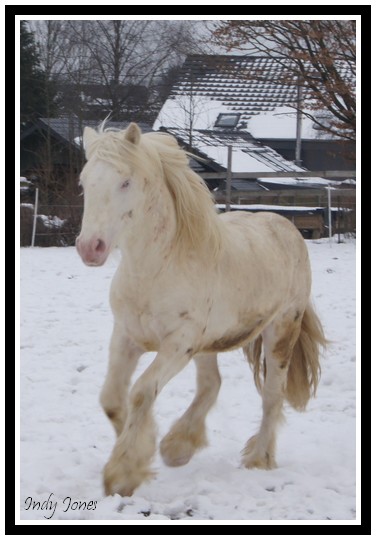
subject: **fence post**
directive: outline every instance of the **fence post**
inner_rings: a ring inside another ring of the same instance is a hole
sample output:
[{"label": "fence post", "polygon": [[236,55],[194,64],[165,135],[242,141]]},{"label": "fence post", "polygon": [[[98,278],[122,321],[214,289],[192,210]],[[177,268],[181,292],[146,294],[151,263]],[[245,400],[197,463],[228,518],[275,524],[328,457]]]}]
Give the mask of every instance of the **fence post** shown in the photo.
[{"label": "fence post", "polygon": [[295,159],[294,163],[298,166],[302,166],[301,153],[301,144],[302,122],[302,93],[303,95],[302,88],[302,77],[298,77],[297,86],[297,102],[296,133],[296,142],[295,155]]},{"label": "fence post", "polygon": [[40,189],[36,188],[35,197],[34,211],[33,222],[32,236],[31,247],[34,247],[35,240],[36,226],[37,216],[38,206],[39,190]]},{"label": "fence post", "polygon": [[227,174],[226,179],[226,212],[230,211],[231,209],[231,194],[232,166],[232,147],[230,144],[228,147]]},{"label": "fence post", "polygon": [[329,238],[329,242],[331,246],[332,228],[332,224],[331,205],[331,186],[329,185],[327,186],[328,200],[328,220]]}]

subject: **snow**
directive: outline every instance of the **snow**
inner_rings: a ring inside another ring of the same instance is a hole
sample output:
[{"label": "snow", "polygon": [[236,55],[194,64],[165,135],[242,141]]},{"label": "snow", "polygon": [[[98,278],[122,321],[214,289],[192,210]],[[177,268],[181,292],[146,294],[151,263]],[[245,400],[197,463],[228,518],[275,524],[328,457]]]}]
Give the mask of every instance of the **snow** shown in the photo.
[{"label": "snow", "polygon": [[288,185],[305,186],[313,184],[318,187],[328,187],[326,186],[331,185],[335,186],[339,184],[334,181],[329,181],[320,177],[298,178],[282,178],[277,176],[273,178],[261,178],[262,184],[274,184],[276,183],[282,185]]},{"label": "snow", "polygon": [[233,113],[232,107],[226,107],[221,101],[213,100],[204,96],[188,95],[181,95],[174,98],[168,98],[165,102],[156,120],[153,125],[153,130],[159,130],[161,126],[168,127],[172,127],[186,129],[213,129],[215,123],[220,113]]},{"label": "snow", "polygon": [[[254,152],[252,147],[250,144],[250,151],[252,154],[245,152],[238,148],[233,147],[232,152],[232,173],[243,172],[275,172],[277,168],[274,168],[265,163],[261,154]],[[228,158],[228,149],[227,145],[221,145],[211,146],[200,145],[199,150],[208,156],[221,166],[227,168]],[[279,156],[280,163],[282,163],[286,160]],[[290,178],[286,179],[291,181],[294,179]]]},{"label": "snow", "polygon": [[[156,478],[140,487],[131,498],[103,495],[101,472],[114,445],[114,431],[99,405],[99,394],[106,373],[107,353],[112,324],[108,300],[110,282],[118,263],[118,255],[114,254],[102,268],[89,268],[83,265],[74,248],[22,248],[20,252],[21,301],[20,362],[20,462],[19,523],[61,520],[65,523],[119,521],[140,523],[185,520],[191,525],[200,520],[212,524],[217,520],[245,523],[272,522],[337,523],[355,524],[360,517],[356,488],[356,380],[355,333],[355,275],[356,245],[353,239],[340,244],[325,240],[307,241],[313,272],[313,298],[331,345],[322,357],[322,375],[316,399],[311,400],[305,413],[299,413],[285,406],[286,421],[279,433],[277,459],[280,468],[271,471],[243,469],[240,464],[240,453],[248,438],[257,430],[261,415],[261,404],[249,368],[240,351],[220,354],[219,361],[223,382],[218,401],[208,417],[209,446],[198,453],[187,466],[172,469],[164,466],[158,454],[155,460]],[[173,422],[184,411],[194,394],[195,380],[194,366],[190,365],[167,385],[157,400],[155,410],[160,438]],[[142,372],[155,355],[147,354],[141,359],[137,374]]]},{"label": "snow", "polygon": [[[273,111],[262,113],[252,116],[248,123],[248,130],[255,138],[264,139],[296,139],[296,111],[291,107],[286,106],[276,107]],[[302,115],[301,134],[301,139],[316,139],[331,138],[330,134],[318,129],[314,129],[312,120],[306,116]]]},{"label": "snow", "polygon": [[[49,216],[42,214],[37,214],[37,217],[40,219],[44,226],[50,229],[57,229],[62,227],[66,221],[65,219],[62,219],[57,216],[47,215]],[[21,203],[20,206],[26,208],[30,208],[28,209],[34,210],[34,204],[28,203]]]},{"label": "snow", "polygon": [[75,146],[82,147],[83,145],[83,138],[82,136],[78,136],[74,138],[74,143],[77,145]]},{"label": "snow", "polygon": [[61,228],[67,220],[62,219],[57,216],[47,216],[42,214],[38,214],[38,218],[40,218],[46,228]]}]

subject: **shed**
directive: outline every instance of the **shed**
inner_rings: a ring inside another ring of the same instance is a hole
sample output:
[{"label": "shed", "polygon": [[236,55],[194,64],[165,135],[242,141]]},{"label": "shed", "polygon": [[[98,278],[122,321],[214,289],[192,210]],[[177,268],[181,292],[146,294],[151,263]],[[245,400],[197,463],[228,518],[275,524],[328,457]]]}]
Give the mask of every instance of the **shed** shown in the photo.
[{"label": "shed", "polygon": [[[20,141],[21,175],[27,177],[38,176],[42,170],[51,170],[55,176],[62,177],[72,170],[76,173],[81,169],[84,159],[82,145],[82,134],[85,126],[97,128],[100,123],[93,120],[83,120],[74,115],[58,118],[41,118],[32,123],[22,132]],[[117,122],[107,121],[106,126],[110,128],[125,129],[130,122]],[[140,123],[143,132],[153,131],[150,125]]]}]

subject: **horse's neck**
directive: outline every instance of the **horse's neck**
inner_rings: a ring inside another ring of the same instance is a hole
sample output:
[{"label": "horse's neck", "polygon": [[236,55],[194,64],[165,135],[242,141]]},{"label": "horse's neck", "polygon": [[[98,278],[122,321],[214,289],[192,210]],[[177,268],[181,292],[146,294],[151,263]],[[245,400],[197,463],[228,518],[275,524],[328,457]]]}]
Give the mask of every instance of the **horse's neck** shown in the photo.
[{"label": "horse's neck", "polygon": [[160,190],[157,190],[145,201],[144,208],[134,212],[132,218],[132,222],[125,226],[130,228],[119,243],[119,247],[123,255],[124,260],[128,261],[131,266],[139,272],[153,273],[153,271],[158,271],[159,266],[163,266],[163,261],[166,257],[171,249],[176,233],[176,219],[174,206],[166,185],[162,185]]}]

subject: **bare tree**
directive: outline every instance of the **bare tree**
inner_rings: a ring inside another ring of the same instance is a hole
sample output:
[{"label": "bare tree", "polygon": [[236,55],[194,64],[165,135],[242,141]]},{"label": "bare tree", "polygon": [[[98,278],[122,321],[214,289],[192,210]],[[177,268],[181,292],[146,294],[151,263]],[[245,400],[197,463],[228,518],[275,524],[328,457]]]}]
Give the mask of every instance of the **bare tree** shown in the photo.
[{"label": "bare tree", "polygon": [[40,20],[38,21],[31,21],[30,24],[38,37],[38,49],[40,61],[45,72],[51,80],[57,79],[63,70],[64,68],[64,52],[66,48],[66,35],[65,31],[66,21],[62,20]]},{"label": "bare tree", "polygon": [[[304,108],[303,113],[312,118],[321,129],[343,139],[354,141],[356,136],[356,108],[355,85],[356,53],[356,20],[281,20],[275,21],[233,20],[217,22],[213,31],[213,39],[217,45],[224,46],[229,51],[235,48],[251,54],[260,54],[272,58],[283,67],[283,84],[303,85]],[[261,72],[258,76],[262,78]]]},{"label": "bare tree", "polygon": [[[199,52],[197,34],[192,27],[200,23],[192,21],[178,21],[128,20],[40,21],[32,23],[38,31],[40,49],[43,63],[51,76],[58,80],[60,85],[69,85],[69,91],[64,94],[64,109],[71,109],[78,117],[80,108],[88,119],[89,111],[98,110],[97,116],[101,118],[110,112],[113,119],[123,119],[129,116],[134,120],[137,109],[145,116],[156,100],[160,99],[159,92],[163,83],[163,75],[174,66],[181,65],[187,53]],[[67,93],[72,99],[67,106]]]}]

